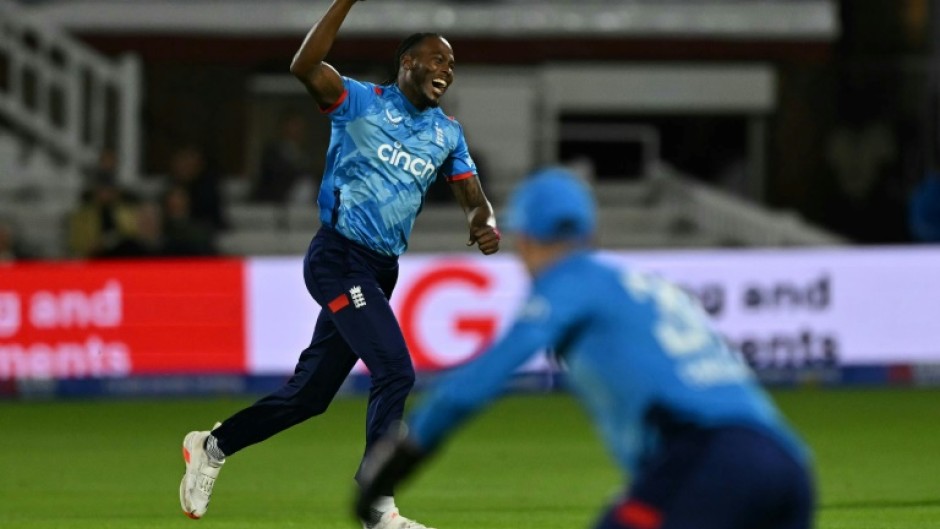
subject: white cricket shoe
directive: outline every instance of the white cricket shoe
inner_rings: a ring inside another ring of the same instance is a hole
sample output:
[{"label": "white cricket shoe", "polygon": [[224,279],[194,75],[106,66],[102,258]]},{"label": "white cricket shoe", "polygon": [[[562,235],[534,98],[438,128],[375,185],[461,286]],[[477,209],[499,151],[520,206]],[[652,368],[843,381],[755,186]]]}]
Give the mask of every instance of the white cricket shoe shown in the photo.
[{"label": "white cricket shoe", "polygon": [[[206,513],[215,481],[225,461],[214,461],[205,453],[204,444],[211,431],[194,431],[187,434],[183,440],[182,451],[185,464],[185,472],[180,485],[180,501],[183,512],[192,519],[199,519]],[[217,423],[214,428],[221,424]]]},{"label": "white cricket shoe", "polygon": [[363,522],[363,529],[434,529],[400,515],[398,509],[396,508],[384,512],[375,525],[369,526]]}]

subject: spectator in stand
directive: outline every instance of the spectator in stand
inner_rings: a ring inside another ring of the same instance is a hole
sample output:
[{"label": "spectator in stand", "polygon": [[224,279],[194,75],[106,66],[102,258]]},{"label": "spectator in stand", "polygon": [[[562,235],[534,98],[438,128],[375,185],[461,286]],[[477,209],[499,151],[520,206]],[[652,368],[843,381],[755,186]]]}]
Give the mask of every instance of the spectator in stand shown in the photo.
[{"label": "spectator in stand", "polygon": [[214,230],[225,230],[227,226],[219,184],[219,180],[215,172],[211,170],[204,154],[201,150],[193,146],[185,146],[175,150],[170,159],[167,188],[167,195],[175,187],[182,187],[188,196],[190,216],[204,223]]},{"label": "spectator in stand", "polygon": [[31,256],[24,248],[19,239],[13,222],[7,219],[0,218],[0,265],[30,258]]},{"label": "spectator in stand", "polygon": [[124,238],[115,246],[101,256],[105,258],[154,258],[163,255],[162,229],[160,209],[159,205],[153,202],[144,202],[137,206],[134,213],[135,231],[133,236]]},{"label": "spectator in stand", "polygon": [[287,202],[297,183],[307,178],[314,184],[313,164],[308,154],[310,148],[306,141],[307,124],[301,114],[291,113],[281,117],[278,137],[265,145],[262,154],[259,173],[252,194],[253,201],[281,203]]},{"label": "spectator in stand", "polygon": [[70,255],[81,258],[95,258],[105,256],[127,240],[136,237],[136,206],[122,191],[117,185],[113,171],[109,169],[110,157],[103,153],[99,166],[92,174],[90,188],[83,193],[82,202],[68,217],[68,247]]},{"label": "spectator in stand", "polygon": [[193,217],[191,210],[191,201],[187,190],[181,186],[172,186],[163,197],[163,221],[162,225],[163,245],[163,256],[208,256],[217,254],[212,226],[203,220]]}]

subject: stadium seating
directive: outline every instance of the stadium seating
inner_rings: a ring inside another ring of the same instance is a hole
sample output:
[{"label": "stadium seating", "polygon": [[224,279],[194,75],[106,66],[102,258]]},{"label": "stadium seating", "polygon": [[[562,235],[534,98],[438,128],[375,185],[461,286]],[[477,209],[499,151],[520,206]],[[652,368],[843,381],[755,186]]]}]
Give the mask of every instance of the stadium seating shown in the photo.
[{"label": "stadium seating", "polygon": [[[843,239],[812,227],[790,213],[769,211],[676,175],[638,181],[605,181],[595,185],[599,203],[599,245],[606,248],[631,249],[744,246],[836,245],[846,243]],[[220,236],[219,245],[222,252],[235,255],[298,255],[304,251],[319,223],[315,207],[304,205],[274,206],[276,205],[233,204],[228,211],[232,229]],[[467,235],[464,218],[456,203],[427,204],[416,222],[408,250],[414,252],[476,252],[464,244]],[[507,196],[496,186],[491,195],[499,214]]]},{"label": "stadium seating", "polygon": [[[600,206],[600,245],[612,248],[649,248],[756,245],[840,244],[843,240],[808,226],[796,215],[765,210],[663,168],[639,180],[604,179],[596,183]],[[60,131],[49,125],[56,120],[52,113],[23,112],[7,109],[17,127],[41,132],[38,136],[50,145],[69,145],[65,152],[72,158],[62,166],[49,154],[0,128],[0,214],[11,219],[39,257],[65,257],[65,216],[77,203],[83,181],[77,167],[89,165],[103,144],[118,142],[119,181],[140,197],[154,199],[160,194],[161,176],[139,173],[137,134],[118,134],[117,139],[104,141],[105,104],[101,104],[91,129],[90,144],[73,145],[77,121]],[[293,203],[283,206],[248,203],[245,180],[230,177],[225,183],[229,229],[219,234],[218,247],[226,255],[296,255],[302,253],[319,223],[314,205]],[[102,86],[111,85],[120,95],[122,115],[135,116],[139,98],[139,67],[131,57],[116,63],[70,38],[70,2],[54,1],[28,2],[32,16],[16,16],[17,26],[37,34],[51,47],[78,47]],[[428,203],[417,222],[410,248],[417,252],[477,251],[464,245],[467,227],[456,203]],[[488,108],[466,118],[468,131],[481,122],[497,120],[507,109],[535,107],[535,95],[526,91],[532,79],[521,75],[505,82],[517,92],[503,106],[492,104],[489,78],[463,85],[462,106]],[[518,137],[544,139],[531,131],[539,126],[532,115],[521,114],[529,125],[481,133],[481,151],[490,153],[492,165],[520,174],[517,167],[506,168],[506,161],[517,160],[520,167],[536,162],[525,158],[511,141]],[[764,8],[775,6],[815,28],[818,16],[827,21],[826,1],[800,0],[812,13],[791,9],[794,0],[735,2],[733,10],[716,11],[715,20],[707,19],[713,32],[724,22],[729,32],[740,31],[739,3],[752,7],[748,13],[763,19]],[[504,204],[511,185],[519,176],[503,179],[498,174],[486,182],[486,190],[498,211]],[[594,9],[661,8],[659,0],[609,1],[592,3]],[[485,23],[473,2],[431,2],[438,8],[467,9],[468,20]],[[351,34],[370,32],[368,16],[384,16],[382,9],[401,2],[390,2],[363,13],[360,26],[350,25]],[[15,41],[16,60],[30,62],[33,54],[27,40]],[[672,0],[669,5],[696,10],[703,2],[696,0]],[[7,105],[29,106],[19,93],[9,93]],[[557,14],[571,7],[567,2],[540,2],[540,6],[552,5]],[[533,0],[497,0],[490,4],[503,7],[527,3]],[[0,0],[5,13],[18,13],[16,3]],[[134,131],[140,124],[112,117],[113,121]],[[527,25],[543,20],[553,24],[552,17],[524,18]],[[686,19],[699,24],[704,20],[697,11]],[[101,103],[104,92],[99,91],[87,96]],[[46,67],[52,71],[61,66],[50,58]],[[652,29],[660,18],[643,19]],[[831,25],[823,24],[816,28],[824,35]],[[630,32],[629,24],[611,30]],[[107,17],[96,23],[116,23]],[[115,0],[115,7],[128,3],[124,0]],[[617,16],[607,19],[625,21],[630,19]],[[507,135],[493,140],[498,131]],[[54,82],[49,90],[60,89]]]}]

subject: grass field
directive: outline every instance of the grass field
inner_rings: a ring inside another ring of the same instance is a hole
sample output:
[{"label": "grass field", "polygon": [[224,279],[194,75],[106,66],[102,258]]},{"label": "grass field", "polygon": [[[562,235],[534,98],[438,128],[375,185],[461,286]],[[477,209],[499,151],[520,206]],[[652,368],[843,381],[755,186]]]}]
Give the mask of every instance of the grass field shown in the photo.
[{"label": "grass field", "polygon": [[[364,400],[342,398],[323,416],[232,457],[220,478],[209,514],[197,523],[182,516],[178,503],[178,485],[182,470],[179,443],[187,429],[207,426],[248,402],[243,400],[130,401],[116,402],[0,402],[0,529],[107,528],[310,528],[323,529],[356,528],[348,504],[362,440]],[[579,408],[565,396],[545,395],[507,398],[466,428],[397,498],[404,513],[443,529],[550,529],[587,528],[602,504],[621,487],[620,479]],[[814,448],[817,460],[821,507],[816,527],[823,529],[940,529],[940,390],[793,390],[774,393],[778,403]]]}]

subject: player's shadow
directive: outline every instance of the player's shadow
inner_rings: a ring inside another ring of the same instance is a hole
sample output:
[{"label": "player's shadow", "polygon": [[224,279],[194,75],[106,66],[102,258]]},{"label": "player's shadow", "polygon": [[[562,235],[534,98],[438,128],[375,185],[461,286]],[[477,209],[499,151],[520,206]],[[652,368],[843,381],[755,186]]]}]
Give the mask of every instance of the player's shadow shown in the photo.
[{"label": "player's shadow", "polygon": [[867,501],[834,502],[821,505],[821,509],[828,510],[889,509],[901,509],[921,507],[940,507],[940,499],[932,498],[933,499],[913,500],[889,500]]}]

